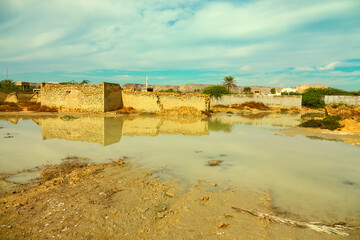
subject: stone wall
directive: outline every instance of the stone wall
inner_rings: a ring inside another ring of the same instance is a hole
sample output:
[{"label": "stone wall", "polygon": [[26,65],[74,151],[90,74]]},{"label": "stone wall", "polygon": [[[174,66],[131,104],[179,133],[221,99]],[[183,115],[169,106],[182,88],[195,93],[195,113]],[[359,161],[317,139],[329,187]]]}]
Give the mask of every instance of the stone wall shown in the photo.
[{"label": "stone wall", "polygon": [[326,105],[331,104],[336,104],[343,103],[349,105],[360,105],[360,96],[331,96],[327,95],[323,97],[323,101],[324,100]]},{"label": "stone wall", "polygon": [[80,111],[101,112],[115,110],[122,107],[121,94],[121,89],[119,84],[104,83],[96,85],[70,85],[48,84],[44,84],[41,89],[41,105],[60,108],[60,110],[71,111]]},{"label": "stone wall", "polygon": [[273,106],[277,106],[287,108],[295,107],[296,108],[301,108],[302,96],[298,95],[281,96],[261,95],[243,95],[234,94],[230,95],[225,95],[218,99],[214,98],[211,98],[211,104],[222,105],[241,104],[245,102],[253,101],[257,102],[261,102],[267,105]]},{"label": "stone wall", "polygon": [[103,83],[104,85],[104,111],[110,111],[118,109],[123,107],[122,96],[121,88],[119,84],[107,83]]},{"label": "stone wall", "polygon": [[163,110],[170,110],[179,107],[192,107],[200,111],[209,111],[209,96],[207,95],[195,93],[178,94],[176,93],[169,93],[155,92],[157,93],[149,92],[132,92],[122,91],[123,107],[132,107],[137,110],[147,112],[159,112]]}]

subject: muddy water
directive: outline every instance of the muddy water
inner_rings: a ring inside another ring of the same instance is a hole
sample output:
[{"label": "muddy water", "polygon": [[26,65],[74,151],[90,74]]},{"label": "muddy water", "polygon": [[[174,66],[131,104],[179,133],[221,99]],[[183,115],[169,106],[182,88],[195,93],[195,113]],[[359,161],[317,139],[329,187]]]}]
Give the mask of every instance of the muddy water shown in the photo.
[{"label": "muddy water", "polygon": [[[295,219],[311,221],[347,222],[351,224],[360,225],[360,148],[340,142],[311,139],[302,136],[288,137],[267,130],[274,128],[292,127],[297,125],[301,115],[277,115],[265,114],[247,115],[225,114],[206,119],[199,118],[151,117],[96,117],[80,116],[76,120],[64,121],[58,116],[45,117],[37,116],[18,117],[14,116],[1,116],[0,127],[0,172],[13,172],[47,164],[60,163],[64,157],[74,155],[88,158],[96,162],[108,161],[123,156],[131,156],[130,161],[151,170],[160,170],[158,174],[165,178],[176,178],[185,185],[192,184],[199,178],[225,185],[236,185],[253,191],[267,189],[271,192],[273,209]],[[12,177],[13,182],[33,179],[36,174],[21,173]],[[220,166],[212,167],[206,166],[207,161],[216,159],[224,160]]]}]

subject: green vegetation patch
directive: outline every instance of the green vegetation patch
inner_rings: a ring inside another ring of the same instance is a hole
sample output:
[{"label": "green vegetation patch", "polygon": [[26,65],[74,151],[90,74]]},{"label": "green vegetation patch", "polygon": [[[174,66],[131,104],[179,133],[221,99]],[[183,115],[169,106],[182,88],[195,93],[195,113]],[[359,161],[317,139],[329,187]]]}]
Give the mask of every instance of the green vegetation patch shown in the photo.
[{"label": "green vegetation patch", "polygon": [[217,85],[215,86],[211,86],[204,89],[203,89],[202,93],[207,94],[208,94],[213,97],[217,98],[221,98],[222,95],[230,94],[229,90],[225,87],[223,86]]},{"label": "green vegetation patch", "polygon": [[356,96],[360,96],[360,92],[359,91],[351,92],[339,89],[331,88],[321,88],[317,89],[313,88],[308,88],[310,89],[306,89],[302,95],[302,105],[305,106],[312,108],[321,108],[325,107],[325,103],[322,99],[322,96],[329,95],[337,95]]},{"label": "green vegetation patch", "polygon": [[69,115],[65,115],[61,117],[62,120],[67,121],[71,121],[79,118],[77,118],[77,117]]},{"label": "green vegetation patch", "polygon": [[338,116],[328,116],[321,120],[318,120],[312,119],[305,122],[299,125],[301,127],[315,128],[328,129],[332,131],[336,129],[344,127],[339,122],[342,118]]}]

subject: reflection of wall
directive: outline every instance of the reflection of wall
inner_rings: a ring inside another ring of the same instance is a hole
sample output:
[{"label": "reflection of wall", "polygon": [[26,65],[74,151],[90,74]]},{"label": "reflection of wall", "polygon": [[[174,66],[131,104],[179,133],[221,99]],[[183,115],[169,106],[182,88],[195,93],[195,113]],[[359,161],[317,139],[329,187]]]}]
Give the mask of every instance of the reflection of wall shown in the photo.
[{"label": "reflection of wall", "polygon": [[88,142],[99,143],[105,146],[115,143],[120,141],[121,137],[122,125],[123,120],[115,118],[93,117],[79,117],[78,119],[67,121],[65,121],[60,118],[45,118],[35,120],[41,125],[42,133],[42,137],[44,140],[49,139],[55,139],[53,138],[64,139],[74,141],[84,141]]},{"label": "reflection of wall", "polygon": [[179,134],[196,136],[201,135],[208,135],[208,121],[201,118],[192,118],[170,117],[158,117],[150,118],[136,117],[134,118],[125,118],[124,121],[122,135],[125,136],[155,136],[161,134],[170,134],[174,135]]},{"label": "reflection of wall", "polygon": [[131,92],[123,91],[122,94],[124,107],[132,107],[137,110],[148,112],[158,112],[164,110],[168,110],[173,109],[179,107],[191,107],[195,108],[200,111],[209,111],[209,96],[207,95],[197,93],[177,94],[179,93],[143,92]]},{"label": "reflection of wall", "polygon": [[259,116],[255,114],[249,114],[247,115],[220,115],[214,116],[209,120],[212,121],[217,121],[223,123],[221,124],[237,125],[235,124],[244,125],[252,125],[269,126],[290,127],[294,127],[300,124],[299,120],[300,120],[301,116],[299,115],[289,115],[281,114],[277,115],[275,114],[265,115],[261,117],[257,117]]},{"label": "reflection of wall", "polygon": [[264,95],[266,96],[260,95],[254,95],[250,96],[244,95],[238,95],[235,94],[231,95],[225,95],[218,99],[214,98],[211,98],[211,104],[227,105],[234,104],[241,104],[245,102],[253,101],[257,102],[261,102],[267,105],[279,106],[284,107],[292,107],[301,108],[301,106],[302,96],[286,96]]},{"label": "reflection of wall", "polygon": [[178,134],[189,135],[208,135],[208,121],[201,118],[161,117],[142,117],[138,116],[134,117],[89,117],[80,116],[76,119],[67,121],[62,120],[60,117],[50,118],[36,118],[34,121],[41,126],[43,139],[64,139],[74,141],[84,141],[88,142],[99,143],[106,146],[120,141],[122,135],[127,136],[155,136],[161,134],[170,134],[174,135]]}]

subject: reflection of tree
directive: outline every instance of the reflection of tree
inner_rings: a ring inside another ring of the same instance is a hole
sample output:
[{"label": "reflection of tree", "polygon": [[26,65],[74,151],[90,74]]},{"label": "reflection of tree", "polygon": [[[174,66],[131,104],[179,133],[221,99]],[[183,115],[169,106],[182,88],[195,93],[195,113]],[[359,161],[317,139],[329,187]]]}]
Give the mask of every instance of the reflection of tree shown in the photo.
[{"label": "reflection of tree", "polygon": [[270,115],[272,113],[268,113],[264,112],[263,113],[247,114],[239,114],[239,116],[249,119],[261,119],[265,117]]},{"label": "reflection of tree", "polygon": [[209,122],[209,130],[212,131],[223,132],[230,133],[232,130],[232,126],[231,124],[223,123],[220,120],[216,119],[211,119]]}]

